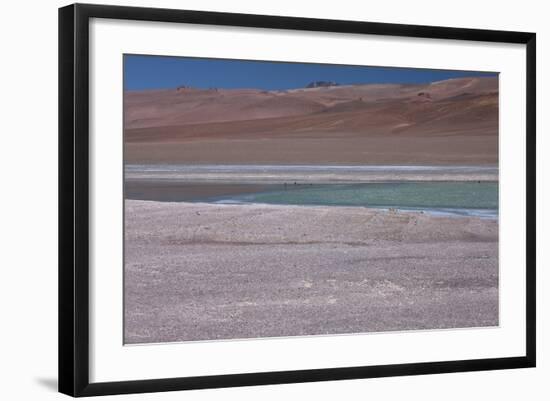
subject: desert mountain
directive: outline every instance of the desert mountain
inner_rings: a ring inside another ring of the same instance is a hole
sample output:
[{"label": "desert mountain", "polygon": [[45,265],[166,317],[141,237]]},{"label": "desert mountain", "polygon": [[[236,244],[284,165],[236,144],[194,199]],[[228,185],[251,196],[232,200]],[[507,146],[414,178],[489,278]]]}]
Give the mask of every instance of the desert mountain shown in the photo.
[{"label": "desert mountain", "polygon": [[[159,161],[153,156],[147,156],[144,149],[153,150],[152,144],[175,144],[194,143],[188,149],[208,143],[209,150],[216,154],[215,146],[222,146],[219,151],[231,152],[232,147],[250,144],[249,152],[258,153],[249,161],[246,156],[242,162],[279,162],[277,155],[266,156],[254,141],[267,141],[281,152],[293,152],[287,146],[309,145],[310,152],[321,151],[321,145],[337,139],[335,150],[343,146],[356,155],[347,161],[353,163],[368,162],[366,154],[383,153],[386,147],[394,147],[397,139],[407,142],[416,140],[428,146],[422,154],[413,154],[409,157],[397,157],[395,162],[412,163],[435,159],[428,152],[453,152],[442,148],[445,142],[441,138],[452,138],[446,141],[452,148],[456,141],[469,163],[495,163],[498,151],[498,78],[459,78],[419,85],[391,84],[343,85],[322,81],[305,88],[281,91],[267,91],[252,89],[201,89],[182,87],[169,90],[131,91],[125,93],[125,141],[130,156],[146,162]],[[194,157],[177,156],[172,149],[170,160],[180,162],[197,162]],[[238,162],[237,149],[234,156],[221,157],[226,162]],[[336,155],[328,158],[321,157],[320,161],[339,162]],[[392,158],[388,155],[381,158],[387,163]],[[298,162],[300,158],[296,154],[290,158]],[[288,154],[281,157],[281,162],[288,159]],[[136,150],[141,156],[133,155]],[[442,163],[452,163],[446,159]],[[430,143],[438,144],[435,148]]]}]

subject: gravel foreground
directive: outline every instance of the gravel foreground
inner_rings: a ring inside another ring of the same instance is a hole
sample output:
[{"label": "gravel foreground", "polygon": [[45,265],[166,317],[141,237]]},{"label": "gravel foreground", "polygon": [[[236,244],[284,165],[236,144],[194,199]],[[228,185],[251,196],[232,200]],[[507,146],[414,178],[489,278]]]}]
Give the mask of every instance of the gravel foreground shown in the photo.
[{"label": "gravel foreground", "polygon": [[447,217],[350,207],[246,205],[221,205],[194,203],[173,203],[125,200],[125,344],[309,335],[494,326],[498,325],[498,221],[469,217]]}]

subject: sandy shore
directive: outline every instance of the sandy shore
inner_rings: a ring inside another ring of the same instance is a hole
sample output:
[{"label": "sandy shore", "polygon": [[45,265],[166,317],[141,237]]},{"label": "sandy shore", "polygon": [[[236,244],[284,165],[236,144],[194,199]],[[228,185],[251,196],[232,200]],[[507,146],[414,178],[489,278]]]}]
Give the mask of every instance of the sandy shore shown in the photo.
[{"label": "sandy shore", "polygon": [[[294,163],[323,164],[339,163],[358,164],[426,164],[443,165],[466,164],[486,164],[493,165],[498,163],[498,135],[446,135],[438,137],[417,135],[409,136],[398,135],[373,137],[357,135],[351,136],[322,133],[313,137],[296,134],[283,136],[265,137],[259,134],[252,138],[245,137],[231,138],[225,137],[166,141],[168,142],[134,142],[125,138],[125,160],[130,163],[141,164],[179,163],[196,164],[200,163],[227,164],[251,163],[262,164],[290,164]],[[151,131],[156,133],[158,129]]]},{"label": "sandy shore", "polygon": [[242,205],[219,205],[192,203],[168,203],[126,200],[125,281],[125,343],[138,343],[346,333],[398,330],[493,326],[498,325],[498,221],[473,218],[438,217],[417,213],[394,213],[363,208]]},{"label": "sandy shore", "polygon": [[422,181],[486,181],[497,182],[499,177],[499,166],[452,165],[454,166],[414,165],[403,166],[395,165],[382,166],[378,165],[360,165],[356,166],[334,165],[174,165],[167,164],[154,165],[138,165],[126,164],[125,169],[125,182],[130,184],[137,182],[150,182],[165,184],[169,182],[186,183],[211,183],[226,184],[230,183],[269,184],[299,183],[304,184],[355,183]]}]

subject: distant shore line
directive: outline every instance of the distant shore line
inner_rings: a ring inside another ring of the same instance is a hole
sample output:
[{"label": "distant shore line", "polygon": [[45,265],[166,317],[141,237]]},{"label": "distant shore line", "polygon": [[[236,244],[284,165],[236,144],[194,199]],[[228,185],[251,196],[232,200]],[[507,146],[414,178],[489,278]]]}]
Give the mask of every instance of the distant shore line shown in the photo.
[{"label": "distant shore line", "polygon": [[388,182],[397,182],[401,181],[412,182],[417,181],[498,182],[499,176],[499,169],[495,166],[443,166],[421,165],[283,165],[211,165],[135,164],[127,164],[124,170],[126,180],[166,180],[190,183],[251,183],[259,184],[263,183],[297,185],[312,184]]}]

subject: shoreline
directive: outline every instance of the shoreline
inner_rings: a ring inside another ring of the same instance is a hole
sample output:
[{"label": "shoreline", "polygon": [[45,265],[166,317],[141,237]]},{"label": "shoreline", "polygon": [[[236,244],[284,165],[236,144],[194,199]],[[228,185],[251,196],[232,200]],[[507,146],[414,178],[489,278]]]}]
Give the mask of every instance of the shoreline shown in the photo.
[{"label": "shoreline", "polygon": [[[221,207],[230,206],[243,206],[273,208],[283,207],[292,208],[340,208],[351,209],[355,208],[378,212],[394,214],[415,214],[446,218],[476,218],[484,220],[488,220],[499,221],[498,210],[495,215],[487,213],[483,215],[484,210],[490,213],[491,209],[470,209],[448,208],[423,208],[419,207],[413,208],[386,206],[369,206],[347,205],[329,205],[303,204],[299,205],[293,204],[279,204],[255,202],[229,201],[222,200],[210,202],[204,201],[164,201],[141,199],[130,199],[126,198],[124,201],[175,204],[186,204],[198,206],[217,206]],[[471,210],[480,212],[480,214],[474,214],[460,213],[462,210],[467,211]]]},{"label": "shoreline", "polygon": [[477,165],[308,165],[269,165],[257,164],[237,165],[215,164],[206,165],[166,164],[126,164],[124,170],[125,181],[172,181],[186,183],[205,183],[220,184],[225,183],[258,184],[282,184],[286,183],[309,184],[333,184],[431,181],[436,182],[470,182],[474,181],[491,182],[499,182],[499,171],[498,166]]}]

